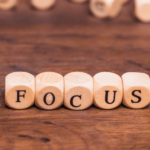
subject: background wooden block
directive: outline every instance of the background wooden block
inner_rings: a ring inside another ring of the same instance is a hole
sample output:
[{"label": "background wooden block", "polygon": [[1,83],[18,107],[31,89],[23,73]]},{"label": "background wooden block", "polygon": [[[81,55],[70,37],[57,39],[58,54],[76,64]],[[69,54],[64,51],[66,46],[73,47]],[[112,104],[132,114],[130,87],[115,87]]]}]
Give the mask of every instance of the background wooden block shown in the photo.
[{"label": "background wooden block", "polygon": [[98,107],[104,109],[112,109],[117,107],[121,104],[122,100],[122,81],[121,77],[114,73],[106,72],[102,72],[97,74],[93,77],[94,83],[94,104]]},{"label": "background wooden block", "polygon": [[122,78],[123,80],[124,93],[123,100],[123,104],[128,107],[131,108],[143,108],[150,104],[150,79],[148,75],[144,73],[136,73],[130,72],[128,73],[123,74]]},{"label": "background wooden block", "polygon": [[150,22],[150,0],[135,0],[135,15],[140,21],[145,22]]},{"label": "background wooden block", "polygon": [[33,105],[34,104],[35,90],[35,80],[34,76],[28,73],[24,72],[15,72],[8,74],[5,79],[5,103],[8,107],[16,109],[25,109]]},{"label": "background wooden block", "polygon": [[0,9],[5,10],[11,9],[12,8],[16,6],[18,1],[19,0],[0,0]]},{"label": "background wooden block", "polygon": [[54,5],[56,0],[31,0],[31,5],[37,9],[42,10],[46,10],[50,8]]},{"label": "background wooden block", "polygon": [[87,0],[69,0],[75,3],[83,3],[89,1]]},{"label": "background wooden block", "polygon": [[64,77],[65,81],[65,95],[64,104],[67,108],[75,110],[82,110],[87,108],[91,106],[93,102],[93,81],[92,77],[88,74],[81,72],[73,72],[68,74]]},{"label": "background wooden block", "polygon": [[63,76],[57,73],[51,72],[45,72],[36,76],[36,96],[35,103],[39,108],[44,109],[50,110],[55,109],[59,107],[63,104],[63,99],[64,85],[64,81]]},{"label": "background wooden block", "polygon": [[98,18],[104,18],[108,17],[112,18],[116,17],[119,13],[122,7],[122,1],[120,0],[91,0],[90,3],[90,9],[94,16],[96,16]]}]

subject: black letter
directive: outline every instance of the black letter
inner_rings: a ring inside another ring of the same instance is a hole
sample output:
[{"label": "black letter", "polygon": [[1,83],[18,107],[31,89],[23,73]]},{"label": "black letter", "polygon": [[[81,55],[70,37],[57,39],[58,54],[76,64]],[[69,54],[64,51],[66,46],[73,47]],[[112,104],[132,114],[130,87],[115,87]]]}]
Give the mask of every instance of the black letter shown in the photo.
[{"label": "black letter", "polygon": [[[51,105],[55,102],[55,98],[54,94],[49,92],[50,93],[46,93],[44,97],[44,103],[47,105]],[[49,104],[46,102],[46,98],[48,94],[51,94],[53,98],[52,102],[53,103]]]},{"label": "black letter", "polygon": [[110,104],[114,103],[115,99],[115,96],[117,91],[113,91],[114,93],[114,97],[112,102],[110,102],[112,103],[108,102],[108,95],[109,91],[104,91],[106,92],[105,97],[105,99],[106,103]]},{"label": "black letter", "polygon": [[74,107],[80,107],[82,105],[80,104],[79,106],[75,106],[73,103],[73,101],[75,97],[79,97],[81,100],[81,95],[79,96],[80,95],[76,95],[72,97],[70,101],[70,104]]},{"label": "black letter", "polygon": [[16,90],[17,92],[17,101],[15,102],[21,102],[20,99],[20,97],[24,97],[23,98],[25,97],[25,93],[24,95],[20,95],[20,92],[22,92],[26,93],[26,90]]},{"label": "black letter", "polygon": [[133,103],[139,103],[141,101],[141,97],[140,97],[136,95],[135,94],[136,91],[140,93],[141,93],[141,90],[134,90],[132,93],[133,96],[138,98],[138,100],[139,101],[135,102],[132,100],[130,101]]}]

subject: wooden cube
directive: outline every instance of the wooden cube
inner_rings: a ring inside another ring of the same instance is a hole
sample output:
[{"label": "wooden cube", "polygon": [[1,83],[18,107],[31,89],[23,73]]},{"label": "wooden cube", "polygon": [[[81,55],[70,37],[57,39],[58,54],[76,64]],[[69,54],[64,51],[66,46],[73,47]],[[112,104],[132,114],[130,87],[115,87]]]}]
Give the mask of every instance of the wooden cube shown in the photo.
[{"label": "wooden cube", "polygon": [[119,13],[122,7],[122,1],[120,0],[91,0],[90,3],[90,9],[94,16],[98,18],[112,18],[116,17]]},{"label": "wooden cube", "polygon": [[124,105],[130,108],[136,108],[134,109],[143,108],[149,105],[150,101],[150,79],[148,75],[144,73],[129,72],[122,75],[124,91],[123,102]]},{"label": "wooden cube", "polygon": [[64,85],[64,81],[63,76],[57,73],[51,72],[45,72],[36,76],[36,92],[35,105],[42,109],[50,110],[55,109],[59,107],[63,104],[63,99]]},{"label": "wooden cube", "polygon": [[83,3],[89,1],[87,0],[70,0],[75,3],[80,3],[78,4]]},{"label": "wooden cube", "polygon": [[65,92],[64,105],[68,108],[74,110],[82,110],[87,108],[91,106],[93,102],[93,81],[92,77],[88,74],[81,72],[73,72],[68,74],[64,77],[65,81]]},{"label": "wooden cube", "polygon": [[123,93],[122,90],[122,81],[121,77],[114,73],[106,72],[102,72],[97,74],[93,77],[94,83],[94,105],[100,108],[105,109],[112,109],[118,107],[122,102]]},{"label": "wooden cube", "polygon": [[25,109],[33,105],[34,104],[35,92],[35,80],[34,76],[28,73],[24,72],[13,72],[6,76],[5,81],[5,104],[9,107],[15,109]]},{"label": "wooden cube", "polygon": [[135,15],[140,21],[145,22],[150,22],[150,0],[135,0]]},{"label": "wooden cube", "polygon": [[0,0],[0,9],[3,10],[8,10],[16,6],[18,1],[16,0]]},{"label": "wooden cube", "polygon": [[56,0],[31,0],[31,5],[35,8],[39,10],[46,10],[50,8],[54,5]]}]

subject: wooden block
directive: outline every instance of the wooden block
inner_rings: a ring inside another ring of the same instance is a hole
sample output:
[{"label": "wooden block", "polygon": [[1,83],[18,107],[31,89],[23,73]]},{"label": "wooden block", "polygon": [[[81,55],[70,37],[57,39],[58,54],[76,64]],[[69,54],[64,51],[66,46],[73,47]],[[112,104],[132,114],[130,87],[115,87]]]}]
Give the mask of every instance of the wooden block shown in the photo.
[{"label": "wooden block", "polygon": [[56,0],[31,0],[31,5],[35,8],[39,10],[46,10],[50,8],[54,5]]},{"label": "wooden block", "polygon": [[0,9],[3,10],[7,10],[12,8],[16,6],[18,1],[16,0],[0,0]]},{"label": "wooden block", "polygon": [[81,72],[73,72],[68,74],[64,77],[65,81],[65,93],[64,104],[67,108],[75,110],[82,110],[87,108],[91,106],[93,102],[93,80],[91,76],[85,73]]},{"label": "wooden block", "polygon": [[28,73],[24,72],[13,72],[15,73],[8,74],[5,79],[5,104],[9,107],[15,109],[25,109],[33,105],[34,104],[35,90],[35,80],[34,76]]},{"label": "wooden block", "polygon": [[143,108],[149,105],[150,101],[150,79],[148,75],[144,73],[136,73],[131,72],[123,74],[122,78],[123,80],[124,93],[123,100],[123,104],[128,107],[137,109],[139,108]]},{"label": "wooden block", "polygon": [[122,7],[122,3],[121,0],[91,0],[90,3],[90,9],[94,16],[98,18],[108,18],[106,17],[112,18],[116,17],[119,13]]},{"label": "wooden block", "polygon": [[80,3],[78,4],[83,3],[89,1],[87,0],[70,0],[75,3]]},{"label": "wooden block", "polygon": [[42,109],[45,109],[50,110],[55,109],[59,107],[63,104],[63,99],[64,85],[64,81],[63,76],[57,73],[51,72],[45,72],[36,76],[36,94],[35,105]]},{"label": "wooden block", "polygon": [[94,102],[95,106],[96,106],[103,109],[112,109],[118,107],[122,102],[122,95],[123,97],[122,90],[122,81],[121,77],[114,73],[106,72],[102,72],[97,74],[93,77],[94,83]]},{"label": "wooden block", "polygon": [[150,0],[135,0],[135,15],[140,21],[145,22],[150,22]]}]

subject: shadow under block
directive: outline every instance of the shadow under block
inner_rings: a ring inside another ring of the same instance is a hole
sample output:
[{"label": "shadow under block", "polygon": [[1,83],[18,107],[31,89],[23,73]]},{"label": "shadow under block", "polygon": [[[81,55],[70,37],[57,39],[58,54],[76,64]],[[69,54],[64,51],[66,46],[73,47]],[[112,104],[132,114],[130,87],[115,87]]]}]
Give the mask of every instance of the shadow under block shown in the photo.
[{"label": "shadow under block", "polygon": [[0,0],[0,9],[3,10],[8,10],[16,6],[18,1],[19,0]]},{"label": "shadow under block", "polygon": [[83,3],[89,1],[87,0],[69,0],[75,3]]},{"label": "shadow under block", "polygon": [[83,110],[91,106],[93,102],[93,81],[92,77],[88,74],[81,72],[73,72],[68,74],[64,77],[65,85],[65,93],[64,104],[67,108],[75,110]]},{"label": "shadow under block", "polygon": [[91,0],[90,3],[90,9],[94,16],[98,18],[112,18],[116,17],[119,13],[121,9],[123,4],[121,0]]},{"label": "shadow under block", "polygon": [[108,72],[102,72],[97,74],[93,77],[94,85],[94,105],[100,108],[105,109],[113,109],[119,106],[122,102],[122,98],[123,94],[122,89],[122,81],[121,77],[116,74]]},{"label": "shadow under block", "polygon": [[35,90],[35,80],[34,76],[28,73],[24,72],[15,72],[6,76],[5,81],[5,104],[9,107],[15,109],[25,109],[33,105],[34,104]]},{"label": "shadow under block", "polygon": [[140,21],[145,22],[150,22],[150,0],[135,0],[135,15]]},{"label": "shadow under block", "polygon": [[144,73],[134,73],[130,72],[122,75],[122,77],[124,89],[123,103],[126,107],[138,109],[139,108],[143,108],[149,105],[150,101],[150,79],[148,75]]},{"label": "shadow under block", "polygon": [[59,107],[63,104],[63,99],[64,85],[64,81],[63,76],[57,73],[51,72],[45,72],[36,76],[36,92],[35,105],[40,108],[50,110],[55,109]]},{"label": "shadow under block", "polygon": [[54,5],[56,0],[31,0],[31,5],[35,8],[39,10],[46,10],[50,8]]}]

